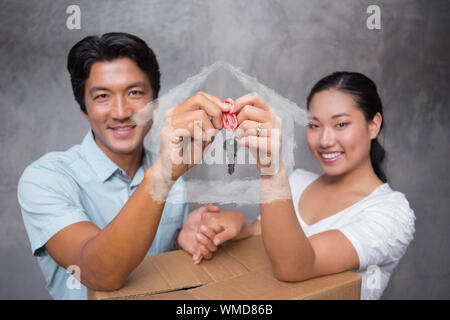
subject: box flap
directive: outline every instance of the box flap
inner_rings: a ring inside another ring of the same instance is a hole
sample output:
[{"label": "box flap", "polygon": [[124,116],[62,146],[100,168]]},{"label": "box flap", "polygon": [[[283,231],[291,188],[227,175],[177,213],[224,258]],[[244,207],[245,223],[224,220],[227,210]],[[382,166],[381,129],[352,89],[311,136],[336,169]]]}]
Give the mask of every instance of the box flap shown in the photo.
[{"label": "box flap", "polygon": [[177,291],[172,291],[158,294],[139,296],[123,298],[119,298],[122,300],[176,300],[196,300],[196,299],[192,294],[191,295],[189,290],[175,290]]},{"label": "box flap", "polygon": [[243,275],[217,283],[213,283],[189,290],[190,294],[199,299],[216,299],[225,300],[229,299],[244,300],[277,300],[281,299],[286,300],[311,299],[360,299],[360,276],[351,272],[348,272],[316,278],[300,282],[286,282],[280,281],[274,278],[269,268],[262,268]]},{"label": "box flap", "polygon": [[142,262],[130,275],[122,289],[110,292],[104,292],[87,290],[89,299],[168,299],[172,300],[209,299],[236,299],[255,300],[274,299],[360,299],[361,277],[353,272],[347,272],[320,277],[300,282],[285,282],[277,280],[273,275],[270,263],[264,249],[261,235],[238,241],[231,241],[224,244],[214,255],[213,259],[203,261],[198,265],[193,264],[191,256],[182,250],[168,252],[146,257]]},{"label": "box flap", "polygon": [[165,292],[194,287],[236,276],[247,272],[244,266],[228,255],[223,249],[219,249],[215,254],[214,259],[204,261],[198,265],[194,264],[190,255],[181,250],[173,251],[151,256],[145,257],[142,262],[129,276],[125,284],[121,289],[109,292],[88,290],[88,295],[89,299],[112,299],[155,294]]},{"label": "box flap", "polygon": [[223,244],[223,247],[228,254],[236,259],[246,267],[247,269],[252,271],[262,267],[271,267],[270,261],[265,251],[262,239],[262,236],[258,236],[254,236],[243,240],[237,241],[229,241]]}]

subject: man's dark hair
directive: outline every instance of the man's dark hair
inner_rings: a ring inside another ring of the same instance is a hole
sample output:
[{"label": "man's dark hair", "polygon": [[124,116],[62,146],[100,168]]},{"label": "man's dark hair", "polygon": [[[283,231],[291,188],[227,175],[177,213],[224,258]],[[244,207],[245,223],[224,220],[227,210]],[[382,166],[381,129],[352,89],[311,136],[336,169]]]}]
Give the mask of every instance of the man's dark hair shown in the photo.
[{"label": "man's dark hair", "polygon": [[79,105],[82,112],[87,114],[84,97],[85,85],[86,81],[89,76],[91,65],[96,62],[111,61],[120,58],[129,58],[135,62],[141,70],[147,74],[152,88],[153,99],[157,99],[160,88],[160,75],[159,66],[155,55],[151,48],[139,37],[125,33],[107,33],[100,36],[90,36],[86,37],[74,45],[71,49],[68,55],[67,68],[70,74],[72,87],[75,98]]}]

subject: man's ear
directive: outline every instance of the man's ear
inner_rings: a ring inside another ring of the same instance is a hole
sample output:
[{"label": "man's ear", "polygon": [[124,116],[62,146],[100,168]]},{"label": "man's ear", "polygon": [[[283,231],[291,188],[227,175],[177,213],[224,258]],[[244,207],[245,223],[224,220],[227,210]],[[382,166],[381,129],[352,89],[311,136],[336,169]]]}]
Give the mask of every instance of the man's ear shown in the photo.
[{"label": "man's ear", "polygon": [[370,138],[371,140],[376,138],[378,135],[379,134],[383,119],[381,114],[378,112],[377,112],[372,119],[369,124],[369,132]]},{"label": "man's ear", "polygon": [[82,111],[82,114],[84,118],[88,119],[88,117],[89,117],[87,113]]}]

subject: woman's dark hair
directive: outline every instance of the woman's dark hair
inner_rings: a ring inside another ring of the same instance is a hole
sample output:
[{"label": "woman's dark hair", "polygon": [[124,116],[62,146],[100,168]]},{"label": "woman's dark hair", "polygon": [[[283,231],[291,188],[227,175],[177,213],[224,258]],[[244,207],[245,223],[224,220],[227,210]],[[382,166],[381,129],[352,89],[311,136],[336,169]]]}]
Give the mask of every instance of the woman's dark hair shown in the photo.
[{"label": "woman's dark hair", "polygon": [[[363,113],[367,122],[371,122],[376,113],[380,113],[383,116],[382,104],[375,83],[370,79],[361,73],[349,72],[336,72],[323,78],[316,83],[311,90],[307,98],[307,108],[309,111],[310,102],[315,94],[328,89],[333,89],[351,94],[354,98],[357,105]],[[382,168],[382,163],[386,155],[385,151],[376,138],[371,141],[370,156],[372,166],[376,174],[381,181],[387,182],[387,178]],[[383,121],[380,128],[380,132],[383,127]]]},{"label": "woman's dark hair", "polygon": [[125,33],[107,33],[100,36],[90,36],[86,37],[74,45],[71,49],[68,55],[67,66],[70,75],[73,92],[82,112],[87,114],[84,97],[85,85],[86,81],[89,76],[91,65],[96,62],[109,61],[126,57],[134,61],[142,71],[146,73],[149,79],[152,89],[153,99],[157,99],[160,88],[160,75],[159,66],[155,55],[151,48],[139,37]]}]

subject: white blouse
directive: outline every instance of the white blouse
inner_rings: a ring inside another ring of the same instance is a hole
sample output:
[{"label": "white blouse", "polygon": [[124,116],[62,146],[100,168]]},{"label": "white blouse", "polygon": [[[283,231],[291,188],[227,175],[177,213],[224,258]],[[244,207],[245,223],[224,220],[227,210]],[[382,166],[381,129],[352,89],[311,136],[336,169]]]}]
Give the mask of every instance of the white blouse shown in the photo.
[{"label": "white blouse", "polygon": [[392,272],[406,251],[415,231],[415,215],[404,195],[400,192],[393,191],[387,183],[379,186],[370,194],[356,203],[337,213],[323,219],[311,225],[306,224],[301,217],[298,207],[300,197],[306,187],[319,177],[319,175],[298,168],[290,175],[289,180],[296,214],[303,230],[308,237],[318,233],[333,229],[341,231],[353,245],[359,257],[359,270],[353,270],[362,276],[361,299],[379,299],[387,285]]}]

